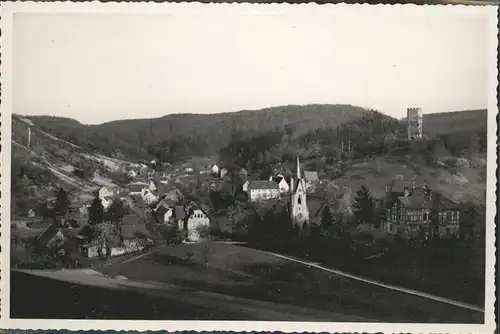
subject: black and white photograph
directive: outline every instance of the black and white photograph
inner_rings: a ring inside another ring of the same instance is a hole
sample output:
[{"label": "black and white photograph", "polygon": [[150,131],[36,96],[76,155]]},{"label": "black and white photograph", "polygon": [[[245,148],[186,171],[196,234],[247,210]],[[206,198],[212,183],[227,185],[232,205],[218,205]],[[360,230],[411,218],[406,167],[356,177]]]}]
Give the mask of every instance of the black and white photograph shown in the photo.
[{"label": "black and white photograph", "polygon": [[225,328],[220,321],[234,321],[232,329],[255,322],[274,330],[273,323],[296,323],[295,332],[343,323],[345,329],[371,331],[398,324],[406,332],[419,323],[419,331],[487,333],[493,331],[496,137],[497,16],[495,7],[434,6],[304,5],[170,4],[10,3],[2,9],[2,279],[2,325],[18,328],[101,329],[106,319],[106,329],[150,329],[155,320],[181,321],[184,327],[194,329],[192,320],[207,321],[214,328]]}]

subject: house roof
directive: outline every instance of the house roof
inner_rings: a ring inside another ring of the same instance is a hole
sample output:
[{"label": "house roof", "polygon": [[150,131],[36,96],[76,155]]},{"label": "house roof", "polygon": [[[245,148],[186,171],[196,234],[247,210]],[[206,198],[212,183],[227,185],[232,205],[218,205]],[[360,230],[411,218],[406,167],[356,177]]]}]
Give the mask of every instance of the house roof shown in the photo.
[{"label": "house roof", "polygon": [[276,182],[272,181],[264,181],[260,180],[262,181],[252,181],[248,186],[249,189],[274,189],[278,190],[279,188],[278,184]]},{"label": "house roof", "polygon": [[136,214],[127,214],[129,215],[125,215],[122,219],[122,225],[127,225],[136,224],[141,221],[141,217],[140,217]]},{"label": "house roof", "polygon": [[411,189],[415,186],[415,181],[406,181],[398,180],[400,181],[396,181],[394,185],[392,187],[392,192],[399,193],[404,193],[404,189],[406,188]]},{"label": "house roof", "polygon": [[169,210],[169,208],[168,208],[163,205],[158,205],[155,210],[154,212],[155,214],[164,216]]},{"label": "house roof", "polygon": [[174,215],[176,219],[184,219],[186,218],[186,214],[183,206],[175,206],[174,209]]},{"label": "house roof", "polygon": [[402,196],[399,196],[398,199],[403,206],[407,208],[418,209],[432,209],[434,205],[438,204],[437,205],[440,210],[459,209],[459,205],[448,198],[438,193],[432,194],[431,198],[422,194],[418,194],[406,197]]},{"label": "house roof", "polygon": [[318,173],[315,171],[304,171],[304,178],[308,181],[317,181],[319,180]]},{"label": "house roof", "polygon": [[59,230],[55,225],[51,224],[38,236],[38,240],[42,243],[46,245],[47,244],[54,238],[59,231]]}]

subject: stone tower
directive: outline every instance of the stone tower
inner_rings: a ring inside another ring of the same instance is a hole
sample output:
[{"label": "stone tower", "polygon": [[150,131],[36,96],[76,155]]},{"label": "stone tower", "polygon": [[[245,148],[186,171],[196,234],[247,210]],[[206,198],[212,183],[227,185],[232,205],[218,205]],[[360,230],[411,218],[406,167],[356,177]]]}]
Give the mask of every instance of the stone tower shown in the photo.
[{"label": "stone tower", "polygon": [[408,139],[411,140],[417,139],[421,139],[423,134],[422,127],[422,109],[420,108],[408,108],[407,111],[407,123]]},{"label": "stone tower", "polygon": [[290,191],[291,195],[291,208],[290,213],[293,226],[297,226],[300,228],[302,228],[304,224],[309,222],[309,212],[307,204],[306,183],[304,179],[302,178],[299,157],[297,154],[297,166],[296,177],[295,175],[296,180],[292,179]]}]

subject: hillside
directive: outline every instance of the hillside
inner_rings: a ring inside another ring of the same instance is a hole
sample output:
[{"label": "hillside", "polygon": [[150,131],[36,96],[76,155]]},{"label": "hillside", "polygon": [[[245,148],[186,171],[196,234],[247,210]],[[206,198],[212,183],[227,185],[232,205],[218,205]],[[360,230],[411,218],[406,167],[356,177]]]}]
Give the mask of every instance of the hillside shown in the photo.
[{"label": "hillside", "polygon": [[[368,110],[362,108],[348,105],[314,105],[298,106],[292,105],[264,109],[255,111],[248,110],[230,113],[212,114],[173,114],[154,119],[142,119],[114,121],[98,125],[83,125],[74,120],[60,117],[38,116],[30,118],[40,129],[90,150],[97,150],[105,155],[112,156],[121,153],[132,159],[143,159],[147,157],[147,147],[159,148],[171,155],[176,148],[180,155],[203,154],[212,154],[228,144],[233,132],[242,132],[246,134],[256,134],[276,130],[293,129],[293,135],[297,136],[319,128],[333,128],[347,121],[355,119],[366,114]],[[156,154],[150,150],[149,157]]]},{"label": "hillside", "polygon": [[423,128],[424,134],[431,136],[450,133],[461,132],[473,132],[486,131],[487,127],[487,110],[483,109],[484,110],[469,110],[461,111],[426,114],[423,115]]},{"label": "hillside", "polygon": [[[126,162],[95,154],[86,150],[79,146],[56,137],[39,129],[28,119],[14,115],[12,119],[12,172],[11,177],[12,199],[12,215],[25,214],[28,209],[36,205],[38,200],[52,198],[58,188],[63,188],[74,198],[81,198],[87,200],[93,196],[92,192],[102,184],[111,181],[99,175],[99,171],[110,172],[121,170]],[[74,171],[82,166],[92,166],[97,172],[93,177],[85,178],[76,176]],[[28,139],[31,133],[31,140]]]}]

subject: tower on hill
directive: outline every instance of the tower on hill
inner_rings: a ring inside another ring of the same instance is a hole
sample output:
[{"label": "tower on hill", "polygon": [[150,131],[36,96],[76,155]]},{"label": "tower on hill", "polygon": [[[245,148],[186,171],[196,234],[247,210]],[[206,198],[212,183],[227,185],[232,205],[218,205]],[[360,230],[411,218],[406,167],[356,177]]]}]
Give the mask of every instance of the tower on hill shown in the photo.
[{"label": "tower on hill", "polygon": [[422,109],[420,108],[408,108],[407,111],[407,123],[408,139],[411,140],[417,139],[421,139],[423,134],[422,127]]}]

